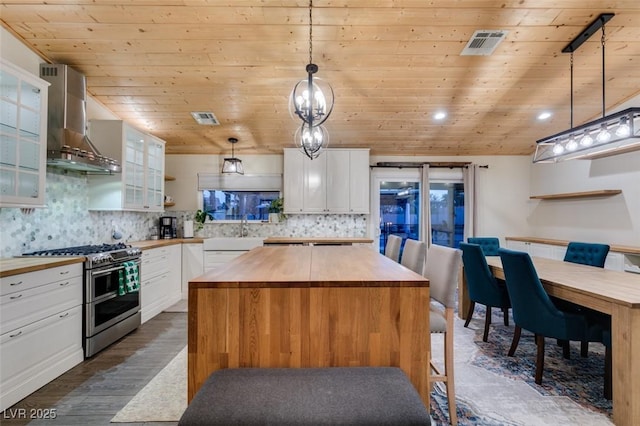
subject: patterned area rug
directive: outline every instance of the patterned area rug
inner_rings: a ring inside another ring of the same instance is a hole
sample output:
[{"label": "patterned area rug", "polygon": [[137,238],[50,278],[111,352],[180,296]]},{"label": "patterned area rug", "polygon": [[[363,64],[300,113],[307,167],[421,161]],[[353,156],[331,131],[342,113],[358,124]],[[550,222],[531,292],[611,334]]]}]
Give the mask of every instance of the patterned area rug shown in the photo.
[{"label": "patterned area rug", "polygon": [[[612,425],[612,403],[603,397],[604,369],[604,346],[597,343],[589,344],[589,358],[581,358],[579,342],[571,342],[571,360],[562,358],[562,349],[556,343],[555,339],[547,339],[545,346],[545,361],[542,385],[536,385],[534,381],[536,347],[533,334],[524,331],[514,357],[507,356],[513,335],[513,321],[510,317],[510,326],[504,326],[501,312],[496,309],[493,313],[493,323],[486,343],[482,341],[485,313],[483,307],[477,306],[469,328],[464,328],[464,321],[455,317],[455,348],[456,400],[459,412],[469,410],[468,418],[472,418],[475,412],[476,419],[471,421],[461,420],[460,425],[590,425],[594,426]],[[444,417],[436,417],[438,413],[432,404],[432,415],[437,424],[444,424],[448,421],[445,398],[443,403],[437,405],[445,407]],[[436,360],[440,356],[437,351],[442,345],[436,336],[432,336],[432,347]]]}]

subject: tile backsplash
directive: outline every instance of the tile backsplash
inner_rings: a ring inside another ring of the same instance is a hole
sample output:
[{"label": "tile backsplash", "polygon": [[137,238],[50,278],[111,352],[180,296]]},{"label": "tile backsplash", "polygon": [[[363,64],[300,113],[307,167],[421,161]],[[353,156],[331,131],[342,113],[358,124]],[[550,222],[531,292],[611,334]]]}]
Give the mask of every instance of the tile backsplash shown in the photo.
[{"label": "tile backsplash", "polygon": [[[10,257],[33,251],[81,245],[147,240],[157,225],[159,216],[174,216],[178,218],[178,236],[182,236],[183,220],[192,220],[194,212],[188,211],[168,211],[164,213],[125,212],[117,211],[88,211],[88,189],[86,176],[62,171],[52,170],[47,172],[46,199],[47,208],[35,208],[30,214],[24,213],[18,208],[0,208],[1,239],[0,244],[0,257]],[[250,237],[286,236],[295,237],[305,236],[312,237],[366,237],[368,232],[369,215],[288,215],[285,221],[278,223],[261,223],[249,222],[246,228]],[[227,237],[238,236],[240,231],[239,223],[206,223],[202,229],[195,232],[195,237]],[[112,239],[115,230],[122,234],[122,240]]]}]

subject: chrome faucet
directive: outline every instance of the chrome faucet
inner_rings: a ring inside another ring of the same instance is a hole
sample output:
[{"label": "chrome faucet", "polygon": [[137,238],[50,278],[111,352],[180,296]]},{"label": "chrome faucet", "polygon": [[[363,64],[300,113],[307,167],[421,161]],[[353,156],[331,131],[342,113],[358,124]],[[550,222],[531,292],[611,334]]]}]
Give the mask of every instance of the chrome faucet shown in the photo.
[{"label": "chrome faucet", "polygon": [[246,214],[242,216],[240,224],[240,237],[246,237],[248,234],[248,230],[246,227],[248,224],[248,215]]}]

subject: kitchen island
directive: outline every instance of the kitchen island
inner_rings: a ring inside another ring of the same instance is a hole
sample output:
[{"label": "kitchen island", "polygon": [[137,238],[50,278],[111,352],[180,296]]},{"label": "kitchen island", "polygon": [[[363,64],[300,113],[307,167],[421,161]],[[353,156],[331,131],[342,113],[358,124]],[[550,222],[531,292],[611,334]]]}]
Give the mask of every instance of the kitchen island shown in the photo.
[{"label": "kitchen island", "polygon": [[429,307],[429,280],[368,248],[357,246],[285,246],[255,248],[221,268],[189,281],[188,348],[188,398],[189,402],[211,373],[223,368],[254,367],[268,368],[277,367],[397,366],[405,372],[427,406],[429,402],[428,368],[430,356]]}]

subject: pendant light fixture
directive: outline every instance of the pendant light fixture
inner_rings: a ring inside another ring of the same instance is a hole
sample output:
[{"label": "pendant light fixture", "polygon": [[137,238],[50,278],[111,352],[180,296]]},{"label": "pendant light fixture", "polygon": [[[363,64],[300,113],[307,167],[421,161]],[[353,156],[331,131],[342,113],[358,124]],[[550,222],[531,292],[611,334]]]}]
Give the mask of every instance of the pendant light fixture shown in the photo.
[{"label": "pendant light fixture", "polygon": [[234,147],[238,140],[239,139],[231,137],[228,140],[229,143],[231,143],[232,151],[232,156],[229,158],[225,158],[223,163],[222,170],[222,174],[238,174],[243,175],[244,173],[242,162],[241,160],[235,157],[234,152]]},{"label": "pendant light fixture", "polygon": [[[571,127],[566,131],[538,140],[533,162],[554,162],[572,159],[594,159],[633,151],[640,150],[640,107],[634,107],[605,116],[605,24],[615,15],[611,13],[603,13],[561,51],[565,53],[571,53]],[[602,118],[584,124],[573,128],[573,52],[595,33],[601,29],[602,60]]]},{"label": "pendant light fixture", "polygon": [[313,24],[312,13],[313,1],[309,0],[309,62],[306,66],[307,78],[299,81],[294,87],[289,100],[289,109],[291,116],[302,121],[301,127],[297,130],[294,137],[296,144],[304,154],[313,159],[320,155],[322,149],[328,146],[328,133],[322,125],[330,115],[333,109],[334,101],[334,93],[332,87],[325,81],[319,78],[314,78],[314,74],[318,72],[318,66],[313,63],[313,34],[312,30]]}]

